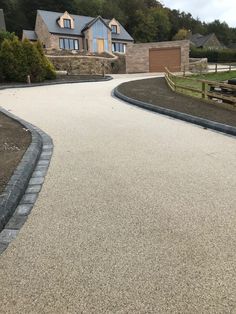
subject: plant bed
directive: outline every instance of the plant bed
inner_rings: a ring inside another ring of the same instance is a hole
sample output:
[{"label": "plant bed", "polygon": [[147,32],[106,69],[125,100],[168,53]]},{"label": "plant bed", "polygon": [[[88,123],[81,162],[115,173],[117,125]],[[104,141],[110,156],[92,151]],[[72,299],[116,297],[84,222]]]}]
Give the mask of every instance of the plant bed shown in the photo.
[{"label": "plant bed", "polygon": [[153,78],[123,83],[117,88],[119,92],[128,97],[137,100],[154,105],[160,107],[176,111],[201,118],[224,124],[231,126],[236,127],[236,111],[224,108],[219,107],[218,105],[209,103],[190,97],[184,95],[178,94],[172,91],[167,84],[164,78]]},{"label": "plant bed", "polygon": [[30,132],[17,122],[6,116],[0,112],[0,195],[4,191],[5,187],[12,175],[15,169],[21,160],[24,154],[31,142],[31,136]]},{"label": "plant bed", "polygon": [[59,84],[87,82],[94,82],[108,80],[112,78],[108,76],[103,77],[102,75],[58,75],[56,79],[51,80],[47,80],[43,82],[39,83],[34,83],[30,84],[24,83],[8,82],[0,83],[0,89],[3,89],[15,87],[25,87],[45,85],[54,85]]}]

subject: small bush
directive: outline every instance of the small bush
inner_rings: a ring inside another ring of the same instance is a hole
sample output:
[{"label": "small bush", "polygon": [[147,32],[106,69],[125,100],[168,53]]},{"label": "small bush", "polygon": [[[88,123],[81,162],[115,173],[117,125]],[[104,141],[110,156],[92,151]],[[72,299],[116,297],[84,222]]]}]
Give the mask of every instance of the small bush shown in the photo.
[{"label": "small bush", "polygon": [[4,31],[0,31],[0,47],[1,45],[5,38],[6,39],[12,40],[16,37],[14,33],[12,33]]},{"label": "small bush", "polygon": [[56,77],[56,73],[53,65],[45,55],[42,46],[42,45],[39,41],[36,43],[36,47],[42,59],[44,70],[45,68],[45,79],[49,79],[49,80],[57,78]]}]

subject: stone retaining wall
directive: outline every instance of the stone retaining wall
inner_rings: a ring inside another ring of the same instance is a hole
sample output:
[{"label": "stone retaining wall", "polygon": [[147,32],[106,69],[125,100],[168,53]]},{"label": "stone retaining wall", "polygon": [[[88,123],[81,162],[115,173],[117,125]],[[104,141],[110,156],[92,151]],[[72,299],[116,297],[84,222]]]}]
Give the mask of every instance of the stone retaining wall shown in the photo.
[{"label": "stone retaining wall", "polygon": [[189,61],[189,71],[196,73],[201,72],[206,72],[208,69],[208,59],[206,58],[190,58]]},{"label": "stone retaining wall", "polygon": [[102,75],[104,70],[106,74],[118,74],[126,73],[125,60],[125,56],[121,55],[116,58],[111,59],[111,58],[92,57],[76,56],[55,56],[47,55],[47,56],[53,64],[57,71],[67,71],[71,75]]}]

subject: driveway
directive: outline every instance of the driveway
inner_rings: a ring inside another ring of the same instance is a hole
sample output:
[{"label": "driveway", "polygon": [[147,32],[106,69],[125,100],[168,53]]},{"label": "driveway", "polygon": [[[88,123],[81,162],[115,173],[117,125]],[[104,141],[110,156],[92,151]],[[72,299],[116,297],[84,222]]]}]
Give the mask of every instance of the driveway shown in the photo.
[{"label": "driveway", "polygon": [[111,97],[113,87],[131,78],[123,76],[108,82],[41,87],[18,90],[0,91],[0,103],[15,114],[40,127],[53,138],[55,146],[52,162],[41,193],[32,212],[17,238],[0,257],[0,313],[203,313],[236,313],[236,139],[128,105]]}]

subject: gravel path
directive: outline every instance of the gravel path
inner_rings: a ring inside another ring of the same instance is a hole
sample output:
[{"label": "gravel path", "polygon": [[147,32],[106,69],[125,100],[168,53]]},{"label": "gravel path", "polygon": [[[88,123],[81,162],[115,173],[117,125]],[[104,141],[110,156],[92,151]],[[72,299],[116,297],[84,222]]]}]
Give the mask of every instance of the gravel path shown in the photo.
[{"label": "gravel path", "polygon": [[90,83],[3,91],[0,95],[0,102],[7,109],[41,128],[54,139],[55,149],[51,165],[43,189],[29,218],[17,238],[0,257],[0,313],[192,313],[236,313],[236,143],[235,138],[223,135],[127,105],[111,97],[111,89],[130,78],[118,77],[112,81],[104,83]]}]

